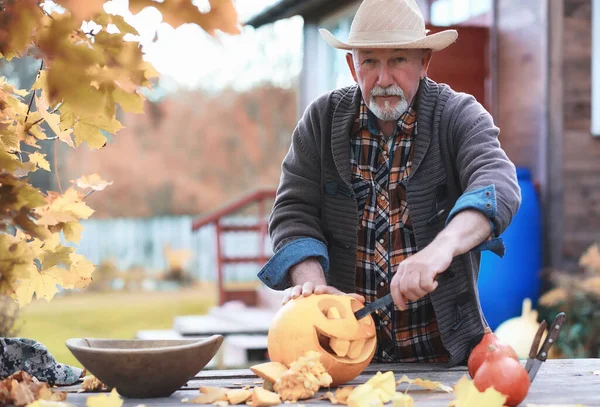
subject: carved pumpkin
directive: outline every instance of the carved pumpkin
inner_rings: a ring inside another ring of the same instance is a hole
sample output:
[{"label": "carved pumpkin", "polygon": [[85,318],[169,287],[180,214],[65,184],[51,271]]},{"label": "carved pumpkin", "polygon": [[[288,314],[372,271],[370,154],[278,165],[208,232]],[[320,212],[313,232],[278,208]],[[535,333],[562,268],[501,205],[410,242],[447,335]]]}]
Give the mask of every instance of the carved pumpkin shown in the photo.
[{"label": "carved pumpkin", "polygon": [[346,295],[317,294],[306,297],[302,297],[289,301],[279,310],[271,324],[268,335],[268,350],[270,359],[288,366],[309,351],[317,351],[320,355],[320,361],[333,379],[332,386],[343,384],[353,379],[360,374],[373,358],[377,343],[375,326],[371,315],[357,321],[353,313],[364,306],[358,300]]}]

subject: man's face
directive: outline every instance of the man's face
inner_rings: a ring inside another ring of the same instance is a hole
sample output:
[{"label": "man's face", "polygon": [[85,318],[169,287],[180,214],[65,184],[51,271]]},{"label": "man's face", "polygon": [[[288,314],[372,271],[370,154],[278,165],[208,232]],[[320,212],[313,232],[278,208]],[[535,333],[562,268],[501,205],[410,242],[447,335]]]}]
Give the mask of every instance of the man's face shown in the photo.
[{"label": "man's face", "polygon": [[419,81],[425,76],[431,57],[431,50],[409,49],[361,49],[347,54],[347,61],[353,76],[361,90],[366,104],[376,117],[383,121],[397,121],[408,106],[417,92]]}]

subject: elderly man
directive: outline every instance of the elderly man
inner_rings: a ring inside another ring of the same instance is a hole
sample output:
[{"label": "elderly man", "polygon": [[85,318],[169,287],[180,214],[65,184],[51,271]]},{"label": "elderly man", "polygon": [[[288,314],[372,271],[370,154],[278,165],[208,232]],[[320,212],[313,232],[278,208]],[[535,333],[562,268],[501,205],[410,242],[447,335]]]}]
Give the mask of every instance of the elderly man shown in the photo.
[{"label": "elderly man", "polygon": [[282,174],[269,225],[275,254],[259,273],[259,278],[272,289],[288,290],[284,301],[301,296],[326,293],[348,294],[369,303],[391,292],[394,302],[373,316],[377,325],[378,346],[373,360],[379,362],[447,362],[450,366],[465,363],[472,348],[480,339],[486,323],[480,307],[477,286],[481,250],[490,250],[503,257],[504,246],[499,236],[508,226],[519,207],[521,198],[515,168],[501,148],[498,138],[499,131],[488,112],[470,95],[453,91],[449,86],[437,83],[426,76],[433,52],[446,48],[457,39],[457,32],[451,29],[428,36],[421,12],[414,0],[364,0],[353,21],[348,42],[344,43],[325,30],[320,33],[331,46],[348,51],[346,59],[356,85],[335,90],[321,96],[308,107],[293,134],[291,146],[282,166]]}]

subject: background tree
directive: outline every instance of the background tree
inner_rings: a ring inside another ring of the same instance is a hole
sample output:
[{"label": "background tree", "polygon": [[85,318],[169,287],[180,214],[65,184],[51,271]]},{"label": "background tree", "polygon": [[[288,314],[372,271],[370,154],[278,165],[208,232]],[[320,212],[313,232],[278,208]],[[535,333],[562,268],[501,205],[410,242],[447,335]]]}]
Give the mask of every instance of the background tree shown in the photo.
[{"label": "background tree", "polygon": [[[90,283],[95,266],[72,248],[61,245],[61,232],[66,240],[78,243],[82,228],[79,221],[90,217],[94,211],[85,203],[85,197],[110,185],[94,174],[73,180],[71,185],[58,185],[59,191],[52,191],[32,185],[32,174],[38,171],[52,171],[52,160],[48,160],[48,149],[41,150],[42,143],[63,143],[76,149],[85,144],[91,149],[100,149],[107,144],[107,135],[117,133],[122,127],[116,116],[118,104],[125,111],[142,113],[144,97],[139,91],[152,88],[151,79],[158,75],[152,66],[144,60],[137,31],[120,16],[106,13],[103,7],[105,0],[55,0],[66,11],[58,13],[41,0],[0,0],[0,56],[10,63],[15,58],[23,59],[24,63],[11,65],[12,72],[18,71],[16,80],[10,81],[0,76],[0,295],[7,295],[23,306],[34,298],[50,300],[58,291],[59,285],[65,289],[84,288]],[[230,34],[239,34],[238,16],[231,0],[209,0],[211,10],[202,13],[190,0],[128,0],[131,13],[137,13],[146,7],[154,7],[162,13],[163,21],[176,28],[185,23],[195,23],[213,36],[217,30]],[[29,80],[26,71],[33,62],[37,65],[36,79]]]}]

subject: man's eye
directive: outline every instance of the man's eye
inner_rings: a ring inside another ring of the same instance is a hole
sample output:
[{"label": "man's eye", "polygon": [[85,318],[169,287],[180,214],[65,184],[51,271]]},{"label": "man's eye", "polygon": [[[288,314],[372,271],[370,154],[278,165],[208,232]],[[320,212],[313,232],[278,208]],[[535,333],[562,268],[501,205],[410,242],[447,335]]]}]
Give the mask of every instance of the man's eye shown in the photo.
[{"label": "man's eye", "polygon": [[372,59],[367,59],[363,61],[363,64],[373,64],[374,62],[374,60]]},{"label": "man's eye", "polygon": [[397,59],[396,57],[396,62],[401,63],[406,61],[406,58],[402,57],[398,57]]}]

